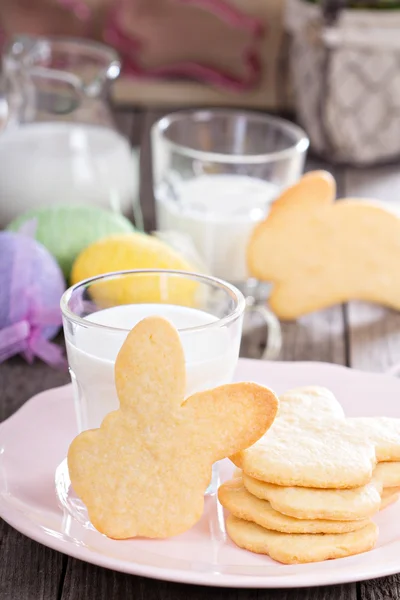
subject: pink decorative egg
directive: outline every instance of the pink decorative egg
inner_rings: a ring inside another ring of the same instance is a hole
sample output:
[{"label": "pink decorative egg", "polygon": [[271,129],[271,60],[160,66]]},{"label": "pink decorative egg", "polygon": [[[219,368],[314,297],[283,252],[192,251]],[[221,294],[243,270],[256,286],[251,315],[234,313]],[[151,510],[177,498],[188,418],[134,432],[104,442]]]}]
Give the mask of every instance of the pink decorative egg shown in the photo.
[{"label": "pink decorative egg", "polygon": [[36,356],[53,365],[63,362],[61,348],[48,341],[57,333],[62,323],[60,305],[60,299],[65,287],[64,277],[56,261],[46,248],[28,235],[4,231],[0,235],[0,363],[13,355],[22,353],[29,363]]}]

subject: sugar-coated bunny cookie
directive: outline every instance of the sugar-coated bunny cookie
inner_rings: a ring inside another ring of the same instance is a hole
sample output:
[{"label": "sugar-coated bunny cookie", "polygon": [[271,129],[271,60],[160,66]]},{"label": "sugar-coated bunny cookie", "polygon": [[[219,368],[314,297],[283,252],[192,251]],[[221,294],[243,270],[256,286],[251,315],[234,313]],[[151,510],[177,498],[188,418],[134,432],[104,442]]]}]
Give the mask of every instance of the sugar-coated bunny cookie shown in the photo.
[{"label": "sugar-coated bunny cookie", "polygon": [[294,319],[316,310],[353,299],[370,301],[400,310],[400,279],[397,274],[400,260],[400,218],[377,202],[348,198],[335,203],[335,181],[328,172],[316,171],[307,174],[296,184],[285,190],[273,205],[267,218],[255,227],[248,245],[247,254],[248,267],[252,277],[273,283],[270,305],[273,311],[282,319]]},{"label": "sugar-coated bunny cookie", "polygon": [[85,504],[94,527],[111,538],[121,539],[139,536],[162,538],[182,533],[197,522],[203,511],[204,493],[210,481],[212,464],[255,443],[271,425],[277,412],[278,401],[272,391],[253,383],[240,383],[225,385],[193,395],[184,400],[185,386],[185,364],[183,351],[178,332],[168,321],[160,317],[149,317],[140,322],[128,335],[118,355],[115,366],[115,378],[120,408],[106,416],[100,428],[82,432],[73,440],[68,453],[68,467],[73,488]]},{"label": "sugar-coated bunny cookie", "polygon": [[370,483],[360,487],[345,489],[326,489],[299,487],[288,487],[276,485],[255,479],[243,473],[243,482],[246,489],[253,495],[260,499],[267,500],[276,511],[295,518],[308,520],[317,519],[345,521],[360,519],[365,519],[372,516],[378,511],[381,501],[382,488],[381,483],[373,478]]},{"label": "sugar-coated bunny cookie", "polygon": [[396,495],[400,487],[400,462],[380,462],[375,468],[371,482],[364,486],[347,489],[324,489],[300,487],[287,487],[269,483],[252,478],[236,468],[233,475],[234,478],[242,478],[244,486],[253,496],[269,502],[272,508],[281,513],[299,519],[320,519],[344,521],[371,517],[376,513],[383,499],[390,494]]},{"label": "sugar-coated bunny cookie", "polygon": [[[368,525],[370,519],[362,518],[346,521],[322,519],[305,519],[293,517],[283,514],[274,509],[270,503],[251,494],[244,486],[240,477],[223,483],[218,490],[218,497],[221,504],[234,516],[243,520],[253,522],[267,529],[284,533],[305,534],[333,533],[337,534],[355,531]],[[380,496],[378,502],[376,513],[380,506]]]},{"label": "sugar-coated bunny cookie", "polygon": [[400,419],[386,418],[346,418],[338,411],[332,394],[323,388],[299,388],[281,395],[278,415],[269,431],[251,447],[231,457],[236,466],[242,468],[245,474],[259,480],[282,486],[292,487],[348,489],[363,486],[370,482],[378,461],[399,461],[400,451]]}]

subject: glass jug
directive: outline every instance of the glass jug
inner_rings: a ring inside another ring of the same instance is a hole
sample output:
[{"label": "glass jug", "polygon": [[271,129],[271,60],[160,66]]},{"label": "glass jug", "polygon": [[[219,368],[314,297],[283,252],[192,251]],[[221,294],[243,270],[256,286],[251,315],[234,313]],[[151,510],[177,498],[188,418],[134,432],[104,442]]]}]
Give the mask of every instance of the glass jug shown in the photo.
[{"label": "glass jug", "polygon": [[0,97],[0,226],[5,226],[15,217],[27,210],[41,206],[82,203],[118,211],[128,216],[138,208],[138,157],[133,154],[129,142],[116,129],[108,103],[109,84],[120,74],[120,62],[115,50],[99,43],[75,39],[18,37],[10,44],[3,57]]}]

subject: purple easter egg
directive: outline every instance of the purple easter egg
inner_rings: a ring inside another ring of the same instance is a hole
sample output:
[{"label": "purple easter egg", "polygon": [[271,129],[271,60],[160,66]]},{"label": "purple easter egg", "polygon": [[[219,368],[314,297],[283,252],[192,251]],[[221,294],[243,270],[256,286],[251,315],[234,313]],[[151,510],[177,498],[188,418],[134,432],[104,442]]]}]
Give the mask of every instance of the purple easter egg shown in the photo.
[{"label": "purple easter egg", "polygon": [[65,289],[64,277],[56,261],[44,246],[31,237],[3,230],[0,234],[0,363],[15,354],[22,353],[30,363],[35,355],[52,364],[60,363],[60,349],[48,341],[56,334],[62,323],[60,307],[60,299]]}]

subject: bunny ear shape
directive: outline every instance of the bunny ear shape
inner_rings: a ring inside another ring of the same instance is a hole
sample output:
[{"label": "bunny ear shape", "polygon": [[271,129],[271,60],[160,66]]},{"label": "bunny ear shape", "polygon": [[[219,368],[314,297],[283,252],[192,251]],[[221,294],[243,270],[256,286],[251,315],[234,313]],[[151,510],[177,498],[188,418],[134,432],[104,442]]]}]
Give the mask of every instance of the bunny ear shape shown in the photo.
[{"label": "bunny ear shape", "polygon": [[[184,353],[178,333],[168,320],[161,317],[147,317],[138,323],[128,335],[118,354],[115,365],[115,382],[121,408],[125,410],[135,410],[144,416],[165,413],[170,413],[172,408],[178,408],[184,397],[186,381]],[[171,407],[171,402],[175,402],[177,406]]]},{"label": "bunny ear shape", "polygon": [[292,273],[299,269],[298,265],[301,264],[302,252],[298,253],[297,243],[303,243],[302,232],[302,225],[307,224],[321,211],[325,214],[325,208],[329,209],[335,198],[336,192],[336,187],[334,179],[327,171],[313,171],[303,176],[298,183],[286,189],[282,193],[272,205],[270,211],[265,220],[258,223],[253,230],[248,243],[246,252],[247,264],[251,276],[264,281],[268,281],[276,283],[281,280],[292,281]]},{"label": "bunny ear shape", "polygon": [[302,212],[306,211],[315,207],[331,204],[334,200],[336,195],[336,185],[333,176],[327,171],[319,170],[321,171],[313,171],[306,174],[295,184],[283,191],[273,205],[270,214],[268,218],[272,218],[275,214],[287,208],[291,210],[297,209]]},{"label": "bunny ear shape", "polygon": [[214,462],[223,458],[233,455],[250,446],[260,439],[272,424],[278,410],[278,399],[272,391],[255,383],[237,383],[220,386],[208,391],[197,393],[187,399],[182,408],[187,422],[192,424],[191,438],[196,441],[196,445],[203,452],[208,452]]}]

